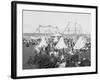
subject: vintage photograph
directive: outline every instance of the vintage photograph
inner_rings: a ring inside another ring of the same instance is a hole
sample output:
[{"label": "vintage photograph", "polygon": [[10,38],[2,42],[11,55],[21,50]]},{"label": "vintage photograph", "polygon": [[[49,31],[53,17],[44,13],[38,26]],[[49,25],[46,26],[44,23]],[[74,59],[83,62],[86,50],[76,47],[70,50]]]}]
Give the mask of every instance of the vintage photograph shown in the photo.
[{"label": "vintage photograph", "polygon": [[48,77],[55,76],[62,76],[75,75],[92,74],[96,74],[98,70],[97,67],[97,16],[97,6],[79,5],[60,4],[48,3],[28,2],[13,1],[11,9],[12,13],[12,18],[11,16],[12,24],[12,43],[11,66],[11,76],[13,79],[24,78]]},{"label": "vintage photograph", "polygon": [[22,54],[22,60],[23,70],[34,69],[42,69],[57,68],[61,68],[78,67],[82,67],[91,66],[91,15],[90,13],[76,12],[70,12],[54,11],[36,10],[23,10],[22,13],[22,31],[22,43],[23,47]]}]

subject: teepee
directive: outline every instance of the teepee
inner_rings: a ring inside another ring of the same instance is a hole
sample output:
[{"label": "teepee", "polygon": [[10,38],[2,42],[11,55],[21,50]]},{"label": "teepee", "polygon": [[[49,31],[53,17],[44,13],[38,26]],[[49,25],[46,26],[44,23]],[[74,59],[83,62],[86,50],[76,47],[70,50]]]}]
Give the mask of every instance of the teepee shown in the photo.
[{"label": "teepee", "polygon": [[46,47],[47,45],[45,38],[46,37],[41,37],[41,41],[39,45],[37,46],[40,47]]},{"label": "teepee", "polygon": [[62,36],[59,41],[55,47],[55,48],[60,49],[67,48],[69,47],[65,45],[67,44],[64,43],[64,38]]},{"label": "teepee", "polygon": [[84,47],[86,43],[86,39],[85,38],[81,36],[76,43],[74,47],[74,49],[80,49]]},{"label": "teepee", "polygon": [[57,42],[58,41],[58,37],[55,37],[54,40],[54,42]]}]

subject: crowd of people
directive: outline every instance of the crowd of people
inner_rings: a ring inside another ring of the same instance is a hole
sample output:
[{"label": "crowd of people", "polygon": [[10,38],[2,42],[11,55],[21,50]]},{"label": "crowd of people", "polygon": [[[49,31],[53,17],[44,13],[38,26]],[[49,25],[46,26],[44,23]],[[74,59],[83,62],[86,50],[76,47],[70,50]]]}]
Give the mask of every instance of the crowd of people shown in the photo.
[{"label": "crowd of people", "polygon": [[[89,66],[91,65],[91,60],[90,56],[91,50],[91,43],[80,37],[77,37],[79,38],[75,40],[75,39],[62,36],[58,36],[44,37],[44,36],[42,37],[37,39],[31,38],[29,40],[23,39],[23,43],[24,47],[32,47],[33,49],[33,53],[36,55],[32,56],[29,56],[29,58],[26,64],[28,64],[30,66],[35,66],[33,65],[37,66],[34,68],[53,68],[68,67],[74,67]],[[86,55],[89,54],[88,56]]]}]

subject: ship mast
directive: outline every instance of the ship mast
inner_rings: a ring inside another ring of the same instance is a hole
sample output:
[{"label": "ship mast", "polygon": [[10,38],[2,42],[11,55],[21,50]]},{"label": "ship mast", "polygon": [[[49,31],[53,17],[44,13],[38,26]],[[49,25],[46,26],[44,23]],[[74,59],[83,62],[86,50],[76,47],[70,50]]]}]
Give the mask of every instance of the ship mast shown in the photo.
[{"label": "ship mast", "polygon": [[70,21],[69,21],[63,32],[64,34],[67,30],[68,35],[70,32],[70,28],[68,26],[70,25]]}]

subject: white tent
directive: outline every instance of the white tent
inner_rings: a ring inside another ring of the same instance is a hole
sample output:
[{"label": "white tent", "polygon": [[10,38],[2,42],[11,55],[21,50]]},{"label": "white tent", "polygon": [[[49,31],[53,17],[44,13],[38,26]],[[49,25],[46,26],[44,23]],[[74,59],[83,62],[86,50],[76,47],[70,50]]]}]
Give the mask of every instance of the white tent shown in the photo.
[{"label": "white tent", "polygon": [[47,44],[45,38],[45,37],[40,38],[42,39],[39,45],[37,46],[40,47],[44,47],[45,46],[46,48]]},{"label": "white tent", "polygon": [[74,47],[74,49],[80,49],[84,47],[86,43],[86,39],[84,37],[80,37],[76,43]]},{"label": "white tent", "polygon": [[58,37],[55,37],[54,40],[54,42],[57,42],[58,41]]},{"label": "white tent", "polygon": [[68,48],[68,46],[66,46],[64,42],[64,38],[62,36],[59,41],[55,47],[55,48],[59,49]]},{"label": "white tent", "polygon": [[56,36],[60,36],[62,35],[58,32],[52,35],[53,36],[58,37]]},{"label": "white tent", "polygon": [[37,37],[31,36],[30,39],[40,39],[40,37]]}]

